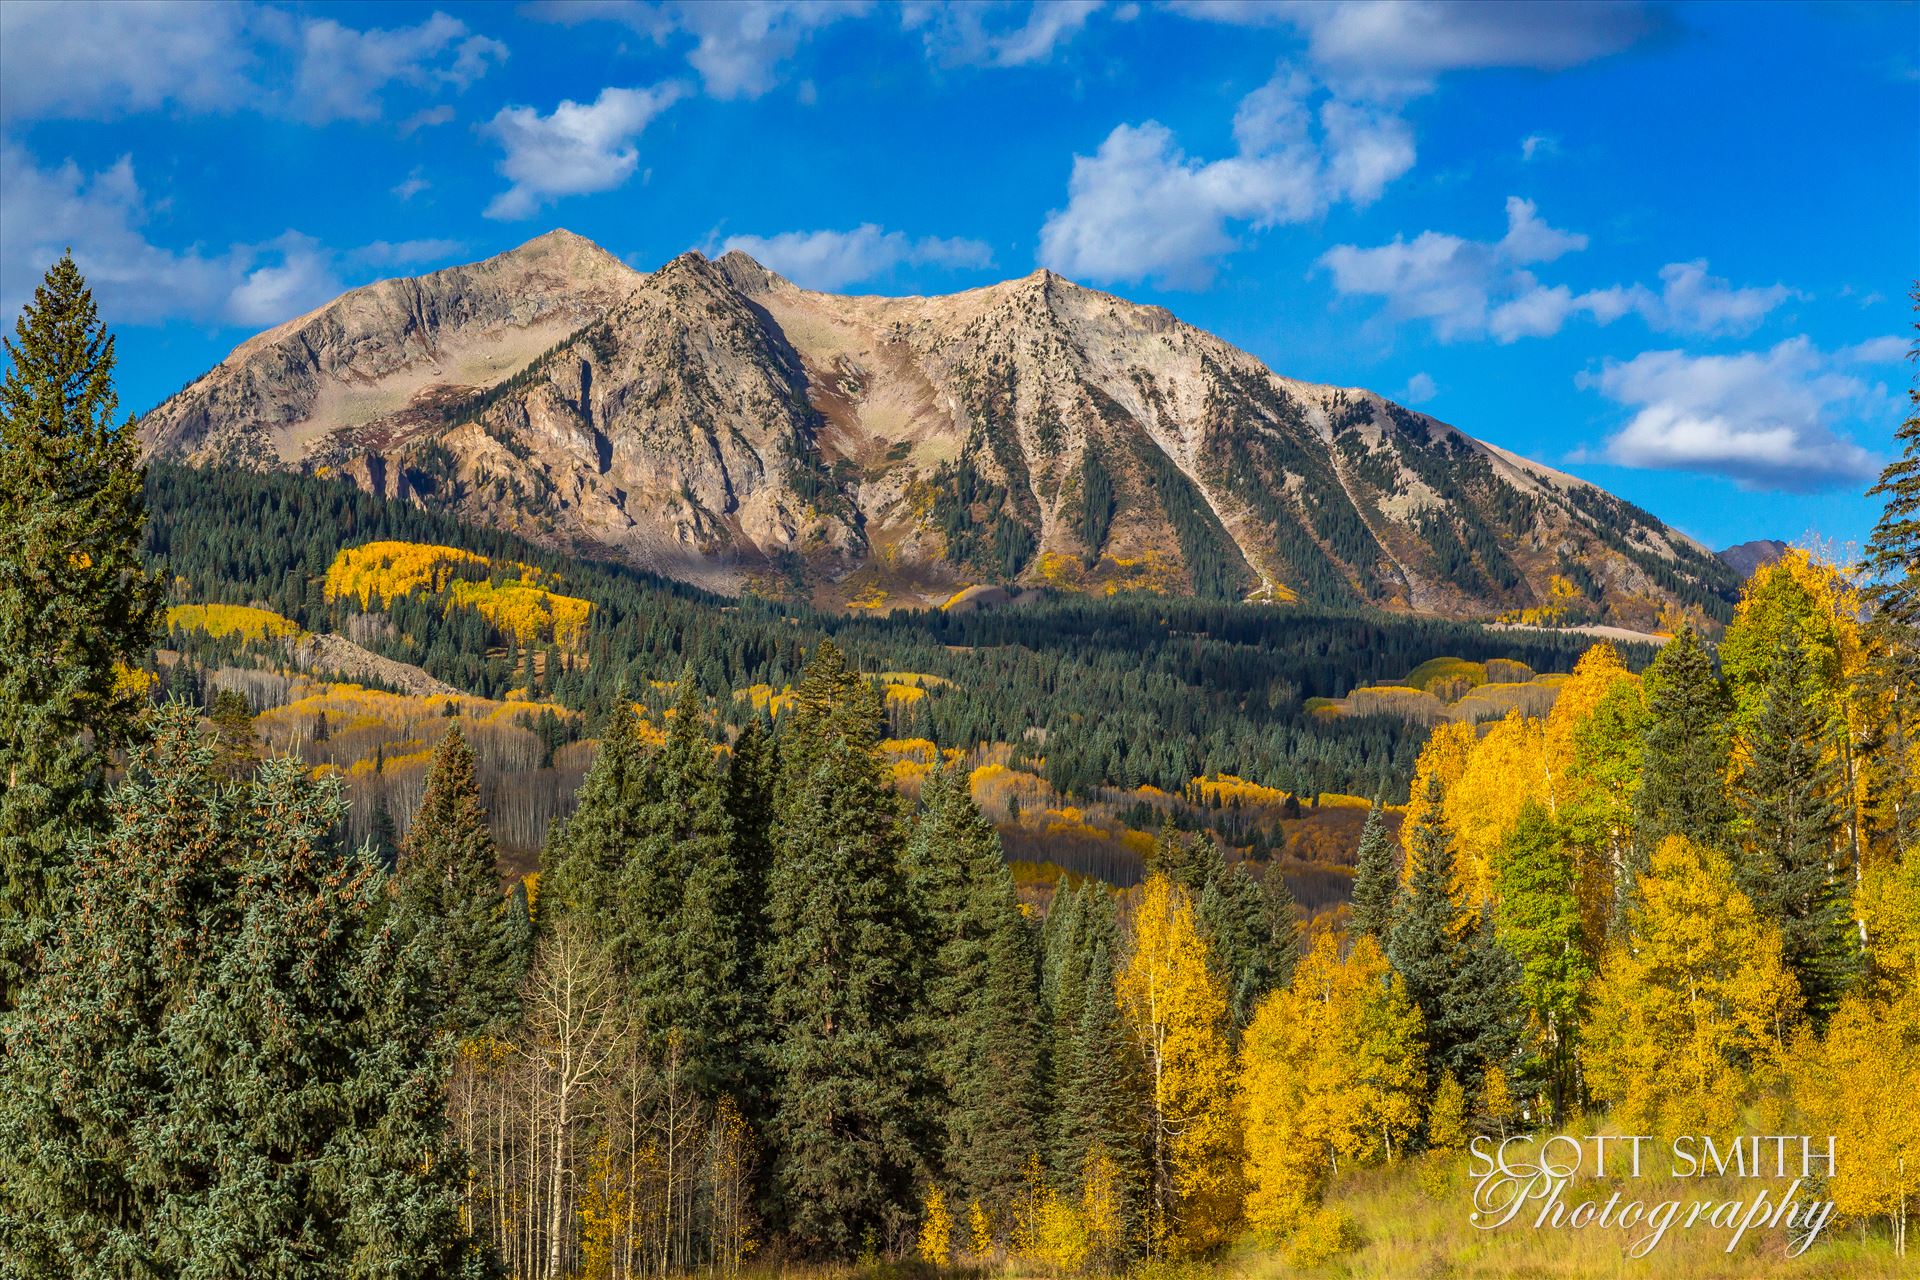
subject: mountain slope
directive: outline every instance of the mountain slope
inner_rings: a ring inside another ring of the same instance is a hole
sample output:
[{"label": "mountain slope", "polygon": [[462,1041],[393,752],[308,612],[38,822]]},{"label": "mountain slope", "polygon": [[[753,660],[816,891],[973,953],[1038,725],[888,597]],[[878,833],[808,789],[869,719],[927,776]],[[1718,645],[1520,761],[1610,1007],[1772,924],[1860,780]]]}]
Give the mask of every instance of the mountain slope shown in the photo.
[{"label": "mountain slope", "polygon": [[845,297],[802,290],[737,252],[713,261],[688,253],[643,276],[580,238],[558,231],[484,263],[370,286],[253,340],[141,423],[150,451],[199,463],[342,472],[372,491],[410,498],[556,545],[610,556],[720,590],[799,594],[852,608],[937,603],[973,583],[1006,583],[1359,604],[1467,617],[1512,613],[1647,627],[1676,605],[1721,616],[1734,578],[1706,549],[1596,487],[1513,455],[1363,390],[1297,382],[1166,312],[1079,287],[1049,272],[940,298]]}]

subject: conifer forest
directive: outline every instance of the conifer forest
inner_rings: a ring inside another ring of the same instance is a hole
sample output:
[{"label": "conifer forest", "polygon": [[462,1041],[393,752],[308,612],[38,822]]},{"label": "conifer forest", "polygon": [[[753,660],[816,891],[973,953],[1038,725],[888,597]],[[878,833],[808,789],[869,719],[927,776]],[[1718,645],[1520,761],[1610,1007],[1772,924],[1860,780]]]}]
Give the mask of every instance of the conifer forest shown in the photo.
[{"label": "conifer forest", "polygon": [[[432,502],[375,497],[339,477],[145,462],[115,393],[115,342],[71,256],[52,266],[7,338],[0,449],[0,1274],[94,1280],[496,1277],[536,1280],[795,1274],[943,1277],[1438,1275],[1414,1242],[1444,1216],[1454,1250],[1528,1248],[1466,1227],[1475,1143],[1561,1134],[1832,1134],[1839,1157],[1818,1188],[1835,1217],[1796,1272],[1779,1236],[1693,1245],[1672,1275],[1894,1275],[1920,1247],[1920,509],[1920,392],[1876,487],[1885,514],[1857,556],[1798,548],[1753,570],[1723,611],[1638,639],[1298,603],[1055,593],[974,610],[825,611],[774,594],[728,597],[466,523]],[[1497,1251],[1480,1275],[1575,1275]]]}]

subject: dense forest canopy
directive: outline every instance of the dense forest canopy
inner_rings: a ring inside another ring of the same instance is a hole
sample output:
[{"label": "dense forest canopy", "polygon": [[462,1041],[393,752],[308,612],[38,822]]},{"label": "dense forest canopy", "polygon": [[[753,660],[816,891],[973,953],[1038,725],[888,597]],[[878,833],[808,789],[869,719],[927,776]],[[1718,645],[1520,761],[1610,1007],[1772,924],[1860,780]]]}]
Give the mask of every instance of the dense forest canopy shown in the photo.
[{"label": "dense forest canopy", "polygon": [[[541,663],[546,693],[597,723],[619,697],[677,677],[685,667],[710,695],[762,684],[778,690],[796,681],[807,651],[830,635],[860,671],[919,671],[953,682],[916,703],[898,730],[948,746],[1043,740],[1046,779],[1065,794],[1082,794],[1096,786],[1182,788],[1199,775],[1232,772],[1305,795],[1326,791],[1403,796],[1425,728],[1398,717],[1314,718],[1302,709],[1309,697],[1338,697],[1361,685],[1396,680],[1434,656],[1516,659],[1541,672],[1567,671],[1589,641],[1581,635],[1528,631],[1491,632],[1470,624],[1368,611],[1227,603],[1149,596],[1051,596],[1027,605],[964,611],[904,611],[878,617],[834,615],[751,596],[733,601],[623,566],[567,556],[409,504],[381,499],[334,479],[188,468],[157,461],[148,472],[148,557],[171,577],[176,601],[266,606],[310,631],[348,631],[348,617],[369,607],[356,599],[329,601],[323,584],[341,550],[385,540],[436,544],[527,567],[593,606],[583,645]],[[522,683],[528,644],[478,611],[401,595],[380,604],[396,625],[373,636],[369,645],[465,692],[496,698]],[[201,660],[230,658],[240,645],[197,653]],[[1629,665],[1643,666],[1652,652],[1628,649]]]}]

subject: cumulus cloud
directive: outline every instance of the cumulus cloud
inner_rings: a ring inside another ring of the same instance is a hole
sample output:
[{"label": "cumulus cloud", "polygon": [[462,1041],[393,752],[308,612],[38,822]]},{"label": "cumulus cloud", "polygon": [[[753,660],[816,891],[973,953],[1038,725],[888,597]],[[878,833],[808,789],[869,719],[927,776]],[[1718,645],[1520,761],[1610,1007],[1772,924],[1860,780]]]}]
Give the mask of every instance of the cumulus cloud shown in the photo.
[{"label": "cumulus cloud", "polygon": [[1040,233],[1040,262],[1073,277],[1109,281],[1153,280],[1169,288],[1200,288],[1209,283],[1219,258],[1236,248],[1241,227],[1256,231],[1315,218],[1337,202],[1367,205],[1415,162],[1414,141],[1405,122],[1388,110],[1325,96],[1308,76],[1285,70],[1241,101],[1234,122],[1236,154],[1209,162],[1187,156],[1170,130],[1155,121],[1115,127],[1094,155],[1074,157],[1067,208],[1050,212]]},{"label": "cumulus cloud", "polygon": [[1437,384],[1431,376],[1424,372],[1417,372],[1411,377],[1400,395],[1400,400],[1408,404],[1419,404],[1431,400],[1437,393]]},{"label": "cumulus cloud", "polygon": [[396,82],[422,88],[445,85],[462,90],[506,57],[506,47],[495,39],[471,33],[462,21],[437,11],[420,24],[408,28],[355,30],[328,18],[305,20],[300,29],[298,62],[291,101],[294,113],[312,124],[344,119],[368,122],[381,116],[381,93]]},{"label": "cumulus cloud", "polygon": [[1528,268],[1586,248],[1587,236],[1556,229],[1540,218],[1533,202],[1510,196],[1506,206],[1508,229],[1499,241],[1477,241],[1433,231],[1373,248],[1339,245],[1323,254],[1319,261],[1332,274],[1335,290],[1343,296],[1373,296],[1385,299],[1389,316],[1429,321],[1442,340],[1491,335],[1504,342],[1557,331],[1569,315],[1581,310],[1614,313],[1610,300],[1596,295],[1576,296],[1563,287],[1544,288]]},{"label": "cumulus cloud", "polygon": [[420,169],[416,167],[405,180],[391,188],[391,193],[403,202],[410,201],[415,195],[430,188],[431,183],[422,177]]},{"label": "cumulus cloud", "polygon": [[1576,292],[1564,284],[1544,284],[1531,268],[1585,249],[1590,241],[1584,234],[1556,229],[1541,219],[1533,202],[1510,196],[1506,204],[1508,230],[1499,241],[1478,241],[1429,230],[1410,241],[1400,238],[1379,247],[1335,246],[1319,258],[1340,295],[1381,297],[1390,318],[1430,322],[1437,337],[1448,341],[1489,336],[1502,343],[1557,334],[1572,318],[1584,316],[1603,326],[1635,312],[1654,330],[1706,336],[1748,333],[1782,303],[1798,294],[1782,285],[1740,288],[1709,274],[1705,260],[1665,265],[1657,291],[1636,283]]},{"label": "cumulus cloud", "polygon": [[981,268],[992,264],[992,250],[982,242],[964,238],[910,237],[899,231],[889,232],[870,222],[849,231],[789,231],[770,236],[740,235],[727,238],[720,247],[722,251],[738,250],[805,288],[836,291],[850,284],[878,279],[901,265],[928,265],[953,268]]},{"label": "cumulus cloud", "polygon": [[1880,363],[1891,363],[1907,359],[1914,346],[1911,340],[1895,335],[1889,335],[1866,340],[1842,349],[1838,354],[1839,358],[1849,363],[1875,364]]},{"label": "cumulus cloud", "polygon": [[504,154],[497,168],[513,185],[494,199],[483,212],[489,218],[516,220],[530,217],[551,200],[562,196],[611,190],[624,184],[638,168],[637,138],[651,121],[684,95],[677,84],[666,83],[645,89],[607,87],[592,104],[564,100],[547,116],[529,106],[505,107],[482,130],[501,144]]},{"label": "cumulus cloud", "polygon": [[251,43],[246,33],[246,10],[235,4],[178,5],[138,0],[103,0],[97,3],[11,3],[0,5],[0,116],[7,118],[64,118],[107,119],[169,105],[195,111],[218,110],[242,104],[250,92]]},{"label": "cumulus cloud", "polygon": [[615,21],[661,44],[689,36],[694,41],[686,60],[700,75],[704,90],[714,98],[759,98],[779,84],[782,68],[816,32],[845,18],[863,14],[871,7],[867,0],[736,0],[730,4],[695,0],[664,4],[644,3],[639,0],[541,0],[526,9],[534,17],[570,25],[590,21]]},{"label": "cumulus cloud", "polygon": [[1103,6],[1105,0],[1056,0],[1052,3],[1032,4],[1024,8],[1024,21],[1003,22],[1002,15],[1022,13],[1018,7],[1006,3],[954,2],[947,0],[941,3],[912,3],[902,7],[902,23],[908,30],[920,30],[928,55],[944,65],[1023,66],[1047,62],[1059,46],[1070,41]]},{"label": "cumulus cloud", "polygon": [[1375,93],[1419,92],[1439,73],[1456,70],[1505,67],[1557,70],[1618,53],[1661,29],[1655,10],[1639,0],[1521,0],[1491,5],[1478,0],[1178,0],[1174,7],[1191,17],[1215,22],[1292,27],[1306,38],[1311,58],[1331,75]]},{"label": "cumulus cloud", "polygon": [[1876,404],[1883,397],[1860,378],[1840,371],[1841,360],[1820,351],[1804,336],[1784,341],[1767,350],[1725,355],[1695,356],[1679,350],[1645,352],[1627,361],[1607,361],[1598,373],[1581,374],[1577,383],[1635,411],[1630,421],[1606,441],[1600,457],[1630,467],[1700,472],[1727,477],[1747,488],[1807,492],[1861,482],[1878,471],[1875,457],[1835,429],[1835,419]]},{"label": "cumulus cloud", "polygon": [[109,325],[150,324],[179,318],[212,325],[271,326],[326,303],[344,290],[343,275],[378,267],[410,265],[455,254],[461,246],[449,241],[379,242],[342,254],[293,229],[260,244],[232,244],[222,251],[168,248],[154,242],[146,230],[153,212],[128,156],[97,172],[87,172],[72,161],[41,169],[21,145],[0,141],[0,190],[6,193],[6,216],[0,219],[0,312],[13,315],[25,302],[49,265],[69,247],[94,291]]},{"label": "cumulus cloud", "polygon": [[506,56],[505,46],[439,11],[412,27],[360,30],[326,17],[300,17],[271,7],[122,0],[99,4],[0,4],[0,111],[8,120],[47,117],[102,119],[165,108],[193,112],[246,108],[316,124],[340,120],[371,121],[383,115],[385,93],[398,84],[429,92],[467,87]]}]

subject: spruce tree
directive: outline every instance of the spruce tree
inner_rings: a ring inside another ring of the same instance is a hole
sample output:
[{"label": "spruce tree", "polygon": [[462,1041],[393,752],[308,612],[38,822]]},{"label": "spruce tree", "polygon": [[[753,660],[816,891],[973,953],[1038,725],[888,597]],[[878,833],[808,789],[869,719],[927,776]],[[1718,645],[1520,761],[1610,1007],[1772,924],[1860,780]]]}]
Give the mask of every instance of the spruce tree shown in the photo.
[{"label": "spruce tree", "polygon": [[976,1199],[1001,1207],[1019,1184],[1022,1161],[1037,1148],[1041,1076],[1037,991],[1039,968],[1031,927],[1021,912],[1012,877],[1004,862],[997,834],[971,801],[965,770],[957,766],[938,769],[927,781],[908,856],[911,881],[933,951],[926,971],[920,1035],[933,1071],[935,1121],[943,1135],[937,1165],[949,1189],[963,1203]]},{"label": "spruce tree", "polygon": [[1451,891],[1454,857],[1452,838],[1443,818],[1444,791],[1437,775],[1428,776],[1426,804],[1416,828],[1410,853],[1415,863],[1406,898],[1389,933],[1388,958],[1404,980],[1409,998],[1419,1007],[1425,1027],[1432,1075],[1450,1072],[1458,1079],[1480,1079],[1489,1065],[1507,1066],[1517,1039],[1517,964],[1493,935],[1492,919],[1483,912],[1469,915],[1455,904]]},{"label": "spruce tree", "polygon": [[8,365],[0,390],[0,1011],[11,1006],[37,946],[58,909],[65,866],[77,840],[106,822],[101,783],[106,752],[126,742],[141,700],[120,681],[120,670],[144,661],[151,647],[162,581],[144,570],[139,556],[145,528],[144,475],[130,418],[116,423],[115,345],[70,254],[49,270],[5,343]]},{"label": "spruce tree", "polygon": [[1385,828],[1380,803],[1376,799],[1369,812],[1358,847],[1350,921],[1351,933],[1370,936],[1384,944],[1390,929],[1399,892],[1399,877],[1394,843]]},{"label": "spruce tree", "polygon": [[764,1046],[776,1101],[767,1133],[777,1212],[791,1242],[806,1254],[840,1258],[905,1231],[914,1211],[918,1152],[924,1149],[921,1064],[915,1059],[912,1020],[921,995],[914,987],[914,914],[909,903],[897,806],[876,753],[881,708],[870,686],[848,670],[836,646],[823,642],[799,685],[781,753],[774,860],[769,879],[769,930],[762,959],[770,1030]]},{"label": "spruce tree", "polygon": [[1643,684],[1649,720],[1637,806],[1634,859],[1622,884],[1616,887],[1616,915],[1624,912],[1632,900],[1634,882],[1651,853],[1668,835],[1679,834],[1710,845],[1722,839],[1732,818],[1724,785],[1731,750],[1728,722],[1732,704],[1710,658],[1691,626],[1685,626],[1663,649],[1645,673]]},{"label": "spruce tree", "polygon": [[1780,929],[1785,960],[1798,980],[1808,1014],[1822,1026],[1858,970],[1846,867],[1835,865],[1841,840],[1840,775],[1833,733],[1815,699],[1814,676],[1796,630],[1788,629],[1768,668],[1758,719],[1743,746],[1743,765],[1732,790],[1741,828],[1740,851],[1734,862],[1735,881],[1760,916]]},{"label": "spruce tree", "polygon": [[[1876,608],[1876,617],[1891,628],[1905,631],[1909,644],[1920,629],[1920,384],[1908,389],[1909,414],[1894,434],[1902,452],[1884,468],[1877,483],[1866,492],[1869,497],[1885,496],[1883,511],[1864,549],[1862,565]],[[1920,288],[1912,295],[1920,308]],[[1909,676],[1920,680],[1920,670]],[[1910,653],[1909,657],[1920,658],[1920,653]]]},{"label": "spruce tree", "polygon": [[461,1037],[480,1034],[502,1027],[516,1012],[526,956],[499,879],[498,854],[480,800],[473,753],[456,723],[434,751],[423,797],[410,825],[398,862],[395,885],[407,919],[423,931],[435,963],[437,987],[445,1001],[445,1025]]},{"label": "spruce tree", "polygon": [[690,670],[683,674],[666,743],[642,773],[643,835],[631,849],[621,873],[618,953],[632,983],[633,1007],[656,1053],[664,1051],[668,1034],[677,1032],[695,1085],[711,1093],[740,1094],[746,1082],[745,1045],[756,1029],[748,1024],[749,909],[735,847],[728,778],[706,727],[704,704]]},{"label": "spruce tree", "polygon": [[579,790],[575,812],[554,828],[542,853],[540,911],[543,922],[576,913],[593,922],[614,920],[622,870],[630,851],[644,835],[648,818],[642,784],[647,762],[635,711],[622,693],[604,723],[596,756]]},{"label": "spruce tree", "polygon": [[[1887,466],[1867,496],[1884,496],[1884,509],[1864,549],[1861,572],[1875,609],[1862,633],[1869,659],[1860,680],[1867,704],[1880,708],[1873,749],[1865,761],[1877,799],[1876,820],[1884,844],[1899,852],[1920,844],[1920,717],[1920,384],[1908,388],[1909,415],[1895,433],[1902,454]],[[1920,287],[1911,295],[1920,306]]]},{"label": "spruce tree", "polygon": [[382,912],[389,884],[369,849],[342,853],[334,837],[346,809],[335,787],[313,782],[294,761],[274,760],[241,787],[227,787],[187,705],[162,710],[151,744],[136,751],[127,783],[115,794],[112,833],[78,852],[74,910],[64,915],[41,980],[28,989],[8,1031],[8,1084],[0,1105],[0,1252],[20,1274],[111,1280],[127,1276],[261,1275],[392,1280],[481,1273],[459,1216],[461,1162],[446,1140],[441,1088],[447,1066],[431,955],[401,906]]}]

